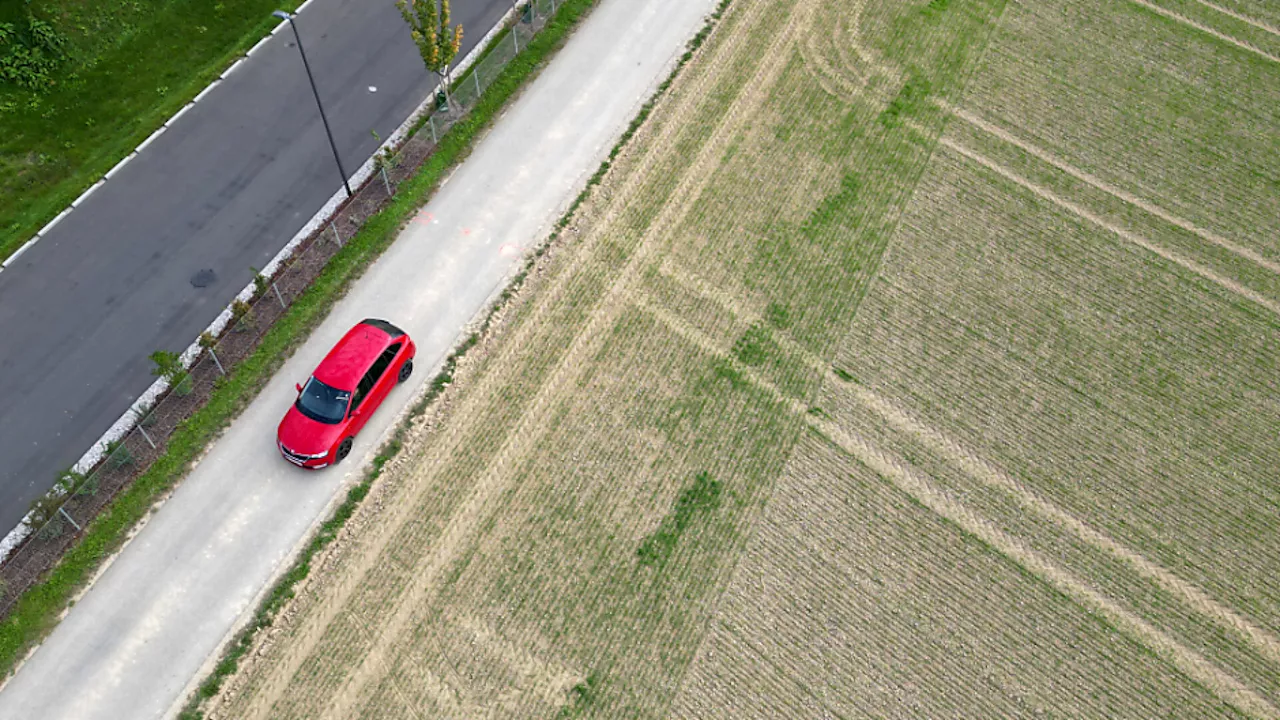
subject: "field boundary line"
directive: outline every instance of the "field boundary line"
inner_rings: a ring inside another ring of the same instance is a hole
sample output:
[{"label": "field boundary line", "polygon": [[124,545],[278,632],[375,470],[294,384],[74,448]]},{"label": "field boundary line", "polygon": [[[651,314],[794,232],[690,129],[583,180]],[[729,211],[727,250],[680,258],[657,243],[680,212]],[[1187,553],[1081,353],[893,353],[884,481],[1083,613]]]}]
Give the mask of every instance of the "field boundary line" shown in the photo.
[{"label": "field boundary line", "polygon": [[1280,717],[1280,711],[1238,680],[1174,638],[1090,587],[1087,583],[1025,546],[1011,535],[995,527],[987,520],[950,498],[918,473],[860,437],[850,434],[837,424],[807,415],[806,422],[840,449],[850,454],[902,492],[965,533],[973,536],[1070,598],[1079,605],[1102,615],[1111,624],[1229,704],[1256,718],[1265,719]]},{"label": "field boundary line", "polygon": [[970,149],[944,136],[939,139],[940,144],[1022,187],[1028,191],[1065,209],[1129,242],[1184,268],[1218,285],[1228,291],[1253,302],[1280,317],[1280,304],[1192,260],[1185,258],[1115,224],[1076,203],[1061,197],[1051,191],[1024,178]]},{"label": "field boundary line", "polygon": [[[625,307],[630,288],[652,253],[666,241],[666,231],[688,212],[711,177],[706,172],[699,175],[685,174],[672,195],[683,201],[665,205],[662,213],[653,221],[637,249],[584,325],[506,437],[484,474],[447,523],[436,544],[439,550],[424,557],[410,586],[396,602],[394,611],[380,629],[379,638],[337,695],[338,702],[326,708],[322,717],[347,717],[351,708],[342,702],[343,697],[353,699],[376,671],[375,663],[410,620],[418,602],[428,595],[437,577],[453,563],[456,554],[479,526],[474,520],[483,516],[508,485],[502,480],[502,470],[549,429],[540,409],[552,404],[561,389],[572,384],[587,365],[585,361],[606,339],[604,331]],[[778,33],[753,79],[745,83],[690,167],[703,167],[710,158],[722,155],[729,138],[740,126],[732,121],[763,100],[787,63],[788,56],[779,50],[790,42],[796,26],[794,13],[786,31]],[[406,502],[396,522],[397,527],[412,514],[413,502]],[[473,402],[484,402],[483,393],[477,393]],[[462,433],[456,433],[454,446],[462,440]]]},{"label": "field boundary line", "polygon": [[[763,316],[738,302],[729,292],[712,285],[696,274],[683,268],[677,268],[669,256],[658,267],[659,273],[671,279],[681,286],[718,305],[723,309],[751,324],[764,322]],[[771,338],[787,351],[797,356],[806,364],[822,373],[829,371],[829,364],[794,340],[789,334],[769,326]]]},{"label": "field boundary line", "polygon": [[1280,57],[1271,54],[1247,42],[1237,39],[1194,20],[1145,0],[1127,0],[1130,2],[1144,7],[1157,14],[1203,32],[1225,42],[1252,53],[1272,62],[1280,64]]},{"label": "field boundary line", "polygon": [[[614,193],[610,206],[598,221],[598,225],[608,224],[623,212],[622,208],[642,190],[648,173],[659,160],[659,153],[647,152],[642,155],[632,170],[630,175]],[[574,249],[575,255],[543,286],[543,291],[549,300],[560,299],[571,277],[587,262],[590,254],[604,239],[601,235],[591,235],[580,245]],[[705,96],[704,89],[717,75],[708,72],[701,76],[687,76],[686,94],[671,97],[672,106],[664,114],[669,117],[675,117],[693,109]],[[655,129],[652,139],[654,146],[664,146],[673,142],[683,127],[676,123],[668,122]],[[732,53],[750,37],[748,32],[730,33],[723,45],[702,52]],[[543,317],[554,302],[533,309],[533,315],[525,326],[517,330],[522,340]],[[743,10],[741,19],[736,21],[746,24],[760,22],[759,12],[755,15],[748,14],[749,10]],[[714,26],[720,27],[729,20],[737,5],[730,3],[728,11]],[[620,157],[617,162],[611,161],[610,168],[617,166],[624,159]],[[630,155],[636,155],[633,148]]]},{"label": "field boundary line", "polygon": [[1019,138],[1008,131],[959,106],[940,99],[939,105],[945,110],[987,133],[1007,142],[1079,180],[1134,206],[1171,224],[1198,236],[1206,241],[1219,246],[1276,274],[1280,274],[1280,263],[1264,257],[1255,251],[1237,244],[1189,221],[1177,217],[1160,207],[1073,166],[1046,151]]},{"label": "field boundary line", "polygon": [[1191,608],[1244,638],[1272,662],[1280,663],[1280,640],[1220,603],[1194,584],[1179,577],[1171,571],[1087,524],[1074,515],[1028,489],[1018,481],[950,438],[928,426],[901,408],[861,384],[846,381],[844,385],[862,406],[872,411],[897,429],[920,440],[971,477],[988,487],[998,489],[1013,497],[1021,507],[1058,524],[1092,547],[1106,552],[1126,563],[1141,575],[1182,598]]},{"label": "field boundary line", "polygon": [[1195,0],[1197,3],[1210,8],[1218,12],[1229,16],[1263,31],[1280,37],[1280,28],[1277,28],[1265,22],[1242,14],[1208,1],[1209,0]]},{"label": "field boundary line", "polygon": [[770,394],[773,399],[796,415],[803,416],[807,411],[807,406],[800,400],[784,393],[775,385],[759,376],[751,367],[747,366],[686,320],[666,309],[649,301],[646,293],[635,293],[629,298],[632,305],[658,320],[680,338],[710,355],[728,362],[734,370],[742,375],[754,385]]}]

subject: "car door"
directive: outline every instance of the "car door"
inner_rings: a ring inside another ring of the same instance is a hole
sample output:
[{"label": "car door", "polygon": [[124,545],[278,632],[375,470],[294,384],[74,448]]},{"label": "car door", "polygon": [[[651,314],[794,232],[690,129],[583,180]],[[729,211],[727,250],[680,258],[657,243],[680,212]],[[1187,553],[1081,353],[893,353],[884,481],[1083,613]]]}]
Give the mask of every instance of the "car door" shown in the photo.
[{"label": "car door", "polygon": [[373,374],[376,367],[376,361],[374,366],[367,371],[358,384],[353,394],[348,412],[348,435],[354,436],[363,428],[373,410],[378,406],[373,400],[372,396],[378,375]]},{"label": "car door", "polygon": [[389,346],[380,356],[371,370],[377,370],[379,374],[371,391],[370,398],[372,402],[371,409],[376,409],[389,393],[396,383],[396,376],[398,369],[397,359],[404,346],[404,342],[396,342]]},{"label": "car door", "polygon": [[385,397],[388,389],[387,379],[389,366],[403,343],[395,343],[381,353],[363,377],[358,386],[352,402],[352,434],[358,433],[363,427]]}]

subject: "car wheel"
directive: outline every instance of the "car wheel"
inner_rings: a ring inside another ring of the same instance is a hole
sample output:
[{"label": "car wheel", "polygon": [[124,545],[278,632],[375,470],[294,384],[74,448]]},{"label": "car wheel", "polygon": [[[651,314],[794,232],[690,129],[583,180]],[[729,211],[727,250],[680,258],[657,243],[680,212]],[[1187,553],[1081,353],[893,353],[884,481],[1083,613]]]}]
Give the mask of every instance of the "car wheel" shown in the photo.
[{"label": "car wheel", "polygon": [[335,464],[342,461],[351,451],[353,444],[353,438],[348,437],[341,442],[337,449],[335,456]]},{"label": "car wheel", "polygon": [[413,370],[413,360],[411,359],[406,361],[399,371],[398,378],[398,382],[403,383],[409,378]]}]

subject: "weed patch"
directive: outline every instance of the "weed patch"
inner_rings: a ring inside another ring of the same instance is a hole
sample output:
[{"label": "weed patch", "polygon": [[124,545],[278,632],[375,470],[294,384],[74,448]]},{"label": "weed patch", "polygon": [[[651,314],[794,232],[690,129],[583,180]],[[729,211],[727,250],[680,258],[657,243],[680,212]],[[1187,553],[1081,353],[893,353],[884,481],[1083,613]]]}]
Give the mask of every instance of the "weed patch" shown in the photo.
[{"label": "weed patch", "polygon": [[696,517],[715,510],[721,505],[722,484],[706,472],[701,472],[695,478],[692,484],[680,493],[671,512],[663,518],[658,528],[643,540],[636,552],[640,564],[645,566],[662,564],[670,557],[682,535],[689,529]]}]

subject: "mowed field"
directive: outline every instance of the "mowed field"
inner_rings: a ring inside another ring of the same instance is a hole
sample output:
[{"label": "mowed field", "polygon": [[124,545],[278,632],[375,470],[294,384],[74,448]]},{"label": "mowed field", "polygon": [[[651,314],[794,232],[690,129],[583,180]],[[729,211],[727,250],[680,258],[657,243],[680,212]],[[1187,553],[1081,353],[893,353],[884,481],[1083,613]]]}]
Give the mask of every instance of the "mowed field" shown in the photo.
[{"label": "mowed field", "polygon": [[282,616],[210,708],[222,718],[556,717],[1280,717],[1280,96],[1280,10],[1260,0],[1051,0],[1027,4],[999,0],[736,0],[489,336],[469,358]]}]

